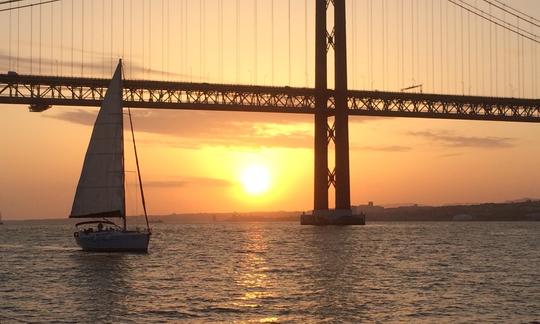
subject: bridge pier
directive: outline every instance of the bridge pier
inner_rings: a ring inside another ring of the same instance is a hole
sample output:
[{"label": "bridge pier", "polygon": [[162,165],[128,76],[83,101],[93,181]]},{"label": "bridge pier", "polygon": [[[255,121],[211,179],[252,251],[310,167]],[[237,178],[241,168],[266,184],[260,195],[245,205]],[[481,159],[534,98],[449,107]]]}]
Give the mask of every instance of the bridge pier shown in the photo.
[{"label": "bridge pier", "polygon": [[[301,216],[301,225],[365,225],[365,219],[363,215],[353,215],[351,210],[350,197],[349,148],[347,95],[348,91],[347,80],[346,22],[346,15],[345,0],[334,0],[334,35],[327,35],[327,0],[316,0],[316,32],[315,87],[316,91],[315,104],[315,129],[314,158],[314,209],[312,214]],[[329,44],[334,48],[335,56],[335,92],[334,127],[330,128],[328,124],[329,110],[328,106],[327,55]],[[335,145],[335,170],[331,173],[328,168],[328,145],[332,140]],[[328,189],[330,185],[335,185],[335,210],[330,210],[328,203]]]}]

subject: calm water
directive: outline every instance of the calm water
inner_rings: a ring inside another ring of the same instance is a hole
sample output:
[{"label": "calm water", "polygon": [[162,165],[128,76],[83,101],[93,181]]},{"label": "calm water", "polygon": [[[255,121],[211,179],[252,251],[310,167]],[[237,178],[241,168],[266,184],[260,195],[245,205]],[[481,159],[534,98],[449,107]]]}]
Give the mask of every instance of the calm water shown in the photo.
[{"label": "calm water", "polygon": [[180,320],[218,322],[355,322],[363,321],[446,322],[523,322],[540,321],[540,223],[384,223],[358,227],[303,227],[293,223],[215,224],[156,224],[149,255],[84,253],[76,249],[70,225],[0,225],[0,322],[121,322],[154,323]]}]

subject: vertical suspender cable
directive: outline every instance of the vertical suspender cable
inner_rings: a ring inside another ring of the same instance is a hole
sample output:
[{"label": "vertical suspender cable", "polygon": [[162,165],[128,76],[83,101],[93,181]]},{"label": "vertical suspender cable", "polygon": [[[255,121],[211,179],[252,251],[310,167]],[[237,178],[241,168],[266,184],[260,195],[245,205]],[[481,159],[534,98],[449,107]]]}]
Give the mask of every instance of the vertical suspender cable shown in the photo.
[{"label": "vertical suspender cable", "polygon": [[467,14],[467,30],[469,31],[467,34],[468,41],[467,43],[468,61],[468,65],[467,69],[468,71],[468,93],[470,96],[471,92],[471,82],[472,78],[471,71],[471,34],[470,29],[471,31],[470,20],[470,11],[468,11]]},{"label": "vertical suspender cable", "polygon": [[19,66],[20,48],[20,10],[17,10],[17,51],[16,64],[16,68],[18,72],[19,70]]},{"label": "vertical suspender cable", "polygon": [[[33,74],[33,7],[34,6],[30,7],[30,73]],[[73,49],[72,52],[73,53]],[[73,54],[72,55],[73,58]]]},{"label": "vertical suspender cable", "polygon": [[146,30],[145,25],[146,25],[145,20],[146,22],[146,0],[142,0],[142,41],[141,45],[142,49],[142,71],[143,79],[145,79],[146,75],[146,66],[145,53],[146,39],[145,34]]},{"label": "vertical suspender cable", "polygon": [[239,74],[240,69],[239,65],[240,59],[239,54],[240,56],[240,49],[239,51],[240,43],[240,5],[239,0],[236,0],[236,26],[235,30],[236,34],[236,52],[236,65],[235,63],[236,71],[236,82],[240,84],[240,78],[239,80],[240,72]]},{"label": "vertical suspender cable", "polygon": [[411,0],[411,74],[413,83],[414,83],[415,75],[415,37],[414,28],[415,24],[414,13],[414,1],[416,0]]},{"label": "vertical suspender cable", "polygon": [[38,57],[38,63],[39,61],[38,68],[38,73],[41,74],[42,70],[42,6],[39,6],[39,26],[38,30],[39,36]]},{"label": "vertical suspender cable", "polygon": [[405,86],[405,60],[404,39],[404,2],[400,1],[401,23],[401,73],[400,84],[400,88],[404,88]]},{"label": "vertical suspender cable", "polygon": [[114,19],[113,21],[114,15],[114,5],[113,0],[111,0],[110,5],[111,3],[110,14],[110,23],[111,21],[110,28],[110,33],[111,37],[110,42],[111,47],[110,48],[111,52],[110,61],[110,70],[113,71],[114,63],[114,50],[113,48],[115,31],[114,30]]},{"label": "vertical suspender cable", "polygon": [[272,85],[275,85],[275,77],[274,73],[275,65],[274,67],[275,62],[274,55],[275,51],[274,50],[275,43],[274,34],[274,0],[271,0],[271,70],[271,79]]},{"label": "vertical suspender cable", "polygon": [[440,88],[439,93],[444,93],[443,64],[443,57],[444,53],[443,48],[443,27],[444,27],[442,22],[443,20],[443,0],[439,0],[439,16],[440,28],[439,39],[440,51],[439,62],[440,72],[439,70],[440,76]]},{"label": "vertical suspender cable", "polygon": [[386,87],[386,34],[386,24],[385,7],[386,1],[381,1],[382,15],[382,82],[382,86],[383,90],[387,90]]},{"label": "vertical suspender cable", "polygon": [[101,29],[102,33],[101,37],[102,41],[101,55],[102,55],[101,61],[102,65],[102,75],[104,76],[106,75],[105,62],[105,4],[105,0],[101,0]]},{"label": "vertical suspender cable", "polygon": [[84,0],[82,0],[81,3],[81,76],[84,76],[84,47],[85,41],[84,37],[85,31],[85,18],[84,9],[85,3],[84,5]]},{"label": "vertical suspender cable", "polygon": [[[492,25],[488,23],[489,29],[489,53],[490,51],[489,58],[489,70],[490,76],[489,74],[490,86],[490,91],[489,95],[493,97],[493,77],[492,73],[493,69],[493,56],[492,37]],[[491,10],[492,12],[491,4],[489,4],[489,13],[491,17]]]},{"label": "vertical suspender cable", "polygon": [[254,25],[255,23],[254,30],[254,40],[253,38],[254,44],[254,74],[253,72],[254,78],[254,82],[252,83],[257,84],[258,82],[258,54],[257,56],[258,50],[257,34],[258,32],[258,2],[257,0],[253,0],[254,2]]},{"label": "vertical suspender cable", "polygon": [[165,46],[164,38],[165,32],[165,26],[164,28],[165,23],[164,0],[161,0],[161,11],[162,9],[161,18],[161,48],[162,46],[161,53],[161,70],[162,77],[161,75],[162,80],[164,80],[165,66],[164,64],[165,58],[164,50]]},{"label": "vertical suspender cable", "polygon": [[11,72],[12,68],[12,50],[11,52],[12,46],[12,37],[11,39],[12,33],[12,27],[11,29],[12,21],[12,12],[11,7],[12,9],[12,4],[10,1],[9,6],[9,27],[8,29],[9,35],[8,39],[9,49],[8,55],[9,59],[9,69]]},{"label": "vertical suspender cable", "polygon": [[305,65],[305,86],[308,87],[309,85],[309,78],[308,73],[309,69],[308,64],[308,1],[306,0],[304,2],[304,20],[305,24],[304,29],[305,33],[304,37],[305,53],[304,61]]},{"label": "vertical suspender cable", "polygon": [[465,83],[464,85],[465,77],[465,62],[464,55],[465,50],[464,37],[464,15],[462,10],[460,13],[461,21],[461,25],[460,23],[461,29],[461,79],[462,91],[462,95],[465,95]]},{"label": "vertical suspender cable", "polygon": [[206,70],[206,57],[207,59],[206,50],[206,0],[201,0],[202,4],[202,17],[201,15],[202,23],[202,30],[203,28],[202,35],[202,62],[203,66],[202,68],[203,72],[201,75],[201,83],[202,81],[203,83],[206,78],[207,71]]},{"label": "vertical suspender cable", "polygon": [[494,26],[495,46],[494,50],[495,52],[495,79],[494,77],[495,83],[495,94],[496,96],[500,96],[499,91],[499,60],[499,56],[498,51],[499,53],[498,40],[498,35],[497,26]]},{"label": "vertical suspender cable", "polygon": [[369,36],[368,34],[369,50],[369,56],[368,60],[369,64],[370,90],[374,90],[373,68],[373,14],[373,0],[369,0],[369,21],[368,30]]},{"label": "vertical suspender cable", "polygon": [[122,19],[122,51],[121,56],[124,61],[125,57],[125,0],[122,0],[122,13],[121,11]]},{"label": "vertical suspender cable", "polygon": [[288,83],[289,87],[291,84],[291,0],[288,0],[288,81],[289,79]]},{"label": "vertical suspender cable", "polygon": [[202,9],[203,11],[202,4],[203,0],[199,1],[199,80],[200,82],[203,74],[203,70],[202,66],[203,66],[202,62],[203,52],[203,34],[204,32],[202,18],[203,14]]},{"label": "vertical suspender cable", "polygon": [[431,76],[432,82],[431,87],[434,94],[435,92],[435,38],[434,36],[435,32],[434,11],[434,2],[430,0],[431,8],[431,24],[430,28],[431,32],[431,44],[432,48],[431,51],[431,65],[432,71]]},{"label": "vertical suspender cable", "polygon": [[130,38],[129,45],[129,59],[130,63],[129,66],[129,70],[130,78],[134,79],[133,74],[133,64],[134,66],[133,59],[133,9],[133,0],[129,1],[129,17],[130,21],[129,30],[129,40]]}]

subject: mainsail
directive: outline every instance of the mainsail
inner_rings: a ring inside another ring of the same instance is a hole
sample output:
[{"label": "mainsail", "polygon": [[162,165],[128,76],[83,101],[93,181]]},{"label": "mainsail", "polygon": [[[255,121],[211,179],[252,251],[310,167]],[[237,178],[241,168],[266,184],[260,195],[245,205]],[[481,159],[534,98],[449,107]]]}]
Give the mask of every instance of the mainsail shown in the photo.
[{"label": "mainsail", "polygon": [[122,77],[122,65],[120,60],[104,98],[95,123],[84,161],[74,200],[70,217],[74,218],[97,217],[125,217],[124,161],[123,124],[123,103],[122,94],[123,90]]}]

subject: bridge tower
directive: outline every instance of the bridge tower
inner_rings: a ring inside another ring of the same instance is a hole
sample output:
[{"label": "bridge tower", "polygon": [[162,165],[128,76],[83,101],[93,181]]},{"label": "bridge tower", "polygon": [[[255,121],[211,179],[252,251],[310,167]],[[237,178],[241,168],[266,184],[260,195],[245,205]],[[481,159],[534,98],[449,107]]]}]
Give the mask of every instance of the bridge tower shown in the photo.
[{"label": "bridge tower", "polygon": [[[345,0],[316,0],[316,4],[315,53],[315,87],[316,91],[315,104],[314,175],[314,211],[312,215],[302,215],[300,223],[309,225],[344,224],[365,224],[364,216],[353,216],[351,211],[350,196],[349,151],[348,118],[347,95],[348,90],[347,81],[346,13]],[[328,73],[327,52],[333,47],[335,60],[334,64],[335,84],[334,97],[335,101],[334,118],[334,124],[330,127],[328,123],[330,113],[329,104]],[[335,169],[331,172],[328,167],[328,146],[333,140],[335,147]],[[334,27],[332,32],[328,33],[327,22],[328,9],[331,2],[334,7]],[[328,197],[328,189],[332,184],[335,188],[335,210],[329,210]]]}]

